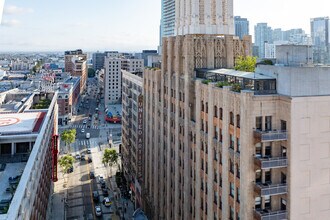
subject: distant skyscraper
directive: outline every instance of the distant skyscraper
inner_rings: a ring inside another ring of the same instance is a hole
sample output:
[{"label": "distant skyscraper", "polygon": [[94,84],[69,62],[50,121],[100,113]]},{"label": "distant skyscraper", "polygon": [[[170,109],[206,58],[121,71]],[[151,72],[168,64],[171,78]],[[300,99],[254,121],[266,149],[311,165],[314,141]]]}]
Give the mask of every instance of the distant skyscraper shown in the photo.
[{"label": "distant skyscraper", "polygon": [[161,53],[162,39],[164,37],[172,36],[174,35],[175,17],[175,0],[162,0],[161,3],[161,17],[160,36],[160,48],[158,52]]},{"label": "distant skyscraper", "polygon": [[6,0],[0,0],[0,25],[2,21],[3,10],[5,1]]},{"label": "distant skyscraper", "polygon": [[96,52],[98,53],[93,53],[92,57],[92,61],[94,70],[100,70],[100,69],[104,68],[104,61],[106,54],[104,53]]},{"label": "distant skyscraper", "polygon": [[267,23],[258,23],[255,27],[255,47],[256,45],[259,49],[259,58],[265,58],[265,43],[272,43],[273,41],[272,35],[272,31],[271,27],[268,26]]},{"label": "distant skyscraper", "polygon": [[247,18],[241,18],[240,16],[236,16],[234,17],[235,25],[235,34],[237,37],[238,35],[240,39],[243,39],[243,36],[248,35],[249,35],[249,20],[248,22]]},{"label": "distant skyscraper", "polygon": [[329,49],[330,45],[329,39],[330,40],[329,36],[330,32],[329,27],[329,17],[321,17],[317,18],[312,18],[311,21],[311,34],[313,45],[313,51],[314,61],[315,63],[319,63],[328,64],[330,60],[329,52],[330,48]]}]

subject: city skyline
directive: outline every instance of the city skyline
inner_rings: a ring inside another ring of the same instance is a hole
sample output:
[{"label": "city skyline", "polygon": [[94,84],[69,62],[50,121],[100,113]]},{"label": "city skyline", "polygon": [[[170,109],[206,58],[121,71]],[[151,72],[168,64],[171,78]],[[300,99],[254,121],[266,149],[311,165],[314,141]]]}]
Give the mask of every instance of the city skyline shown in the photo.
[{"label": "city skyline", "polygon": [[[0,28],[0,51],[60,51],[69,49],[80,48],[86,51],[94,51],[115,50],[136,52],[146,49],[156,49],[159,43],[159,29],[161,13],[160,7],[161,1],[150,0],[136,1],[131,0],[119,1],[113,1],[99,0],[94,6],[87,2],[74,0],[69,2],[61,0],[54,2],[47,2],[47,4],[40,0],[32,1],[6,0],[4,7],[2,21]],[[273,0],[269,1],[267,5],[260,5],[261,0],[252,0],[248,2],[241,0],[234,0],[234,16],[246,17],[250,22],[250,34],[253,34],[254,25],[260,22],[266,22],[273,28],[280,28],[284,29],[303,28],[310,35],[310,18],[317,17],[329,16],[327,9],[330,3],[317,0],[312,5],[296,0],[288,2],[281,0],[277,1]],[[292,9],[299,9],[293,13]]]}]

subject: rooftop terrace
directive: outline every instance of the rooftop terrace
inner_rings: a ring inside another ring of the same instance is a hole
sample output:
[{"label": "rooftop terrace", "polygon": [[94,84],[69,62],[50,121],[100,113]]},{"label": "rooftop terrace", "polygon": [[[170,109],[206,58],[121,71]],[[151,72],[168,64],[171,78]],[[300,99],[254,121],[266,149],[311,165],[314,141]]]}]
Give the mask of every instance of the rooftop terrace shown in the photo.
[{"label": "rooftop terrace", "polygon": [[196,69],[196,78],[203,79],[203,83],[207,84],[210,82],[218,83],[215,85],[219,87],[228,86],[233,86],[233,91],[238,92],[242,90],[247,90],[254,91],[254,94],[257,95],[276,94],[276,78],[259,73],[238,71],[230,69]]}]

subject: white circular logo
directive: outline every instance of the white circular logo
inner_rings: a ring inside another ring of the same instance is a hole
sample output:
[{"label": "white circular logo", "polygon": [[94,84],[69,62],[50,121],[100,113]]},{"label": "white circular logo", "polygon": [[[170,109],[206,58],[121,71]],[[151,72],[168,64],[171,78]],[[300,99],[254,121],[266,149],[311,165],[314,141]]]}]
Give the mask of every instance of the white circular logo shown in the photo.
[{"label": "white circular logo", "polygon": [[20,120],[19,118],[10,117],[6,117],[4,118],[0,118],[0,127],[7,126],[11,125],[16,124],[21,121]]}]

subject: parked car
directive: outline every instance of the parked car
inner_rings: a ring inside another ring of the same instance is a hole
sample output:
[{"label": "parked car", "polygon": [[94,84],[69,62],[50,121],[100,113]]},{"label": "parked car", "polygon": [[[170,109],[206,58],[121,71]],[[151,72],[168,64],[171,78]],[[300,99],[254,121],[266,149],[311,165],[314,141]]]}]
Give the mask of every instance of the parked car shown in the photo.
[{"label": "parked car", "polygon": [[99,217],[100,216],[102,216],[102,210],[100,206],[95,206],[95,215]]},{"label": "parked car", "polygon": [[92,162],[92,158],[90,157],[88,157],[88,163],[91,163]]},{"label": "parked car", "polygon": [[90,178],[90,179],[94,179],[95,177],[94,171],[93,173],[91,170],[89,174]]},{"label": "parked car", "polygon": [[91,154],[91,150],[89,149],[87,149],[87,154]]},{"label": "parked car", "polygon": [[84,133],[85,131],[84,127],[83,129],[82,127],[81,132]]},{"label": "parked car", "polygon": [[85,159],[85,154],[81,154],[81,159],[80,157],[81,161],[85,161],[86,157]]},{"label": "parked car", "polygon": [[107,189],[105,188],[103,188],[102,191],[104,197],[108,197],[109,195],[109,193]]},{"label": "parked car", "polygon": [[77,153],[75,157],[78,161],[81,157],[79,153]]},{"label": "parked car", "polygon": [[72,173],[74,169],[72,168],[74,167],[70,167],[67,171],[67,173]]},{"label": "parked car", "polygon": [[99,200],[99,195],[98,191],[93,191],[93,200],[96,202],[100,201]]}]

